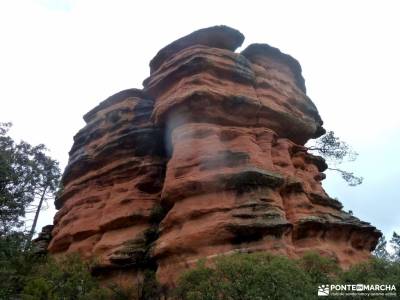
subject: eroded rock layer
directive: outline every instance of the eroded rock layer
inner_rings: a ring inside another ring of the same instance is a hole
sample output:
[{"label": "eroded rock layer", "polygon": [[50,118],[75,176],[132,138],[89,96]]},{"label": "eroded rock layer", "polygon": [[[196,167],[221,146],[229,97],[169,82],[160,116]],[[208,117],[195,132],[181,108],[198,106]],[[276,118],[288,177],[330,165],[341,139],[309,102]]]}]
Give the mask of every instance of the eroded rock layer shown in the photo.
[{"label": "eroded rock layer", "polygon": [[49,250],[53,254],[79,251],[87,257],[99,257],[99,269],[123,270],[133,273],[149,266],[157,270],[158,279],[164,284],[173,285],[180,272],[196,263],[197,259],[240,251],[270,251],[296,257],[309,250],[314,250],[337,259],[341,265],[346,266],[368,258],[380,235],[374,227],[344,212],[339,201],[328,196],[321,185],[327,166],[323,158],[309,153],[304,145],[309,139],[318,137],[325,133],[316,107],[307,96],[300,65],[295,59],[266,44],[252,44],[240,53],[233,52],[243,43],[242,33],[225,26],[217,26],[197,31],[172,43],[160,51],[151,63],[151,76],[144,81],[144,90],[127,90],[112,96],[84,116],[87,126],[75,136],[69,163],[63,178],[64,189],[55,206],[60,209],[55,218]]},{"label": "eroded rock layer", "polygon": [[49,251],[54,254],[61,253],[79,252],[86,257],[96,259],[97,268],[106,271],[139,266],[146,257],[149,245],[147,234],[152,228],[152,212],[159,204],[165,169],[162,132],[149,121],[154,102],[139,90],[132,89],[120,92],[112,96],[84,116],[87,125],[74,137],[74,144],[70,152],[70,160],[63,177],[63,192],[56,201],[56,206],[59,210],[54,219],[53,237],[49,246]]}]

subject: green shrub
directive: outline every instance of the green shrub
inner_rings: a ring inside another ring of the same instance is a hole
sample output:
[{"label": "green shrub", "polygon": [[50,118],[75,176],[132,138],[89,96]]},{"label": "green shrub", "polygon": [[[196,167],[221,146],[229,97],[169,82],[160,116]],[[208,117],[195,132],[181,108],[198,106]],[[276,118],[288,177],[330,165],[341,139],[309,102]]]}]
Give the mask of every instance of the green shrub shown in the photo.
[{"label": "green shrub", "polygon": [[165,217],[166,213],[165,209],[160,205],[158,204],[152,208],[150,215],[150,223],[153,224],[159,224],[164,217]]},{"label": "green shrub", "polygon": [[27,278],[25,287],[21,295],[23,300],[151,300],[160,299],[160,287],[156,279],[154,271],[148,270],[144,270],[143,277],[138,277],[138,282],[132,282],[131,286],[127,287],[122,287],[115,284],[110,284],[104,287],[100,287],[98,281],[92,276],[90,270],[94,263],[82,261],[79,256],[75,254],[63,258],[59,260],[48,258],[47,261],[37,266],[30,276]]},{"label": "green shrub", "polygon": [[78,255],[70,255],[58,261],[54,259],[49,259],[44,263],[38,266],[29,279],[22,293],[22,299],[29,300],[78,299],[109,299],[110,291],[99,287],[98,282],[90,275],[90,264],[82,261]]},{"label": "green shrub", "polygon": [[211,268],[205,266],[204,262],[194,269],[183,274],[177,288],[176,292],[177,298],[192,300],[199,299],[241,299],[245,300],[262,299],[311,299],[315,294],[316,288],[312,285],[312,281],[309,275],[300,268],[296,261],[280,256],[274,256],[264,253],[257,253],[253,254],[236,254],[228,256],[223,256],[215,260],[215,266]]},{"label": "green shrub", "polygon": [[218,297],[219,284],[215,281],[216,275],[216,271],[213,269],[205,266],[204,261],[200,261],[197,266],[197,267],[187,272],[183,273],[178,283],[178,287],[174,292],[178,298],[183,299],[193,300],[198,299],[208,300],[217,299]]},{"label": "green shrub", "polygon": [[197,267],[182,274],[175,292],[176,298],[187,300],[221,300],[284,299],[317,299],[317,289],[320,284],[394,284],[400,292],[400,264],[388,261],[375,259],[355,266],[346,271],[341,270],[336,261],[311,252],[296,260],[264,253],[238,254],[216,258],[211,267],[207,267],[204,261],[200,262]]},{"label": "green shrub", "polygon": [[318,253],[313,252],[309,252],[302,255],[304,256],[297,261],[301,269],[306,272],[314,286],[318,286],[320,284],[327,284],[334,283],[341,270],[339,266],[335,260],[330,258],[320,256]]},{"label": "green shrub", "polygon": [[33,254],[31,250],[25,247],[26,241],[26,236],[22,233],[15,233],[7,235],[0,236],[0,299],[10,299],[17,298],[26,284],[29,273],[30,275],[37,264],[41,263],[44,259],[40,256]]},{"label": "green shrub", "polygon": [[[367,262],[353,266],[349,270],[343,271],[334,260],[320,256],[315,253],[308,253],[299,259],[291,259],[266,253],[257,253],[247,254],[243,253],[217,257],[209,267],[204,260],[200,260],[197,267],[183,273],[178,282],[178,287],[171,292],[172,299],[193,300],[224,300],[291,299],[317,299],[317,287],[322,284],[394,284],[400,292],[400,263],[379,259],[372,259]],[[156,279],[155,272],[151,270],[143,270],[142,276],[129,287],[120,287],[112,284],[107,287],[100,287],[97,281],[91,274],[91,263],[83,262],[78,255],[71,255],[59,260],[48,258],[34,259],[29,251],[23,251],[7,264],[4,259],[0,269],[3,275],[8,274],[9,278],[2,276],[0,299],[45,300],[93,300],[156,300],[163,299],[163,291]],[[8,257],[4,250],[0,256]],[[6,266],[13,268],[7,271]],[[372,299],[381,299],[377,297]]]},{"label": "green shrub", "polygon": [[362,263],[355,265],[348,270],[341,273],[340,278],[339,278],[341,282],[351,284],[363,283],[368,284],[394,284],[400,293],[400,263],[377,258],[373,258],[367,262]]}]

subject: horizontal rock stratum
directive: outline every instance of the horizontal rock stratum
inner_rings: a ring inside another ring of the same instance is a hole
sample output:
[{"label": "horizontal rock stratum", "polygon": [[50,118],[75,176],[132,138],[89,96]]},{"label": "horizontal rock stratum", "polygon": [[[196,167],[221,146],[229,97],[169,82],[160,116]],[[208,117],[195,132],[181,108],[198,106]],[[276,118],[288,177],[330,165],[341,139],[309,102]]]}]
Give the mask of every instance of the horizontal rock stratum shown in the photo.
[{"label": "horizontal rock stratum", "polygon": [[310,249],[334,258],[345,267],[369,258],[381,233],[374,227],[343,211],[341,203],[327,195],[321,185],[327,166],[323,158],[308,153],[305,143],[324,134],[323,123],[315,105],[307,95],[300,65],[294,58],[267,44],[252,44],[239,53],[234,51],[242,44],[244,37],[239,31],[225,26],[217,26],[199,30],[179,39],[160,50],[150,63],[151,74],[144,82],[144,88],[121,91],[102,102],[83,117],[87,125],[75,135],[68,165],[63,176],[63,191],[56,200],[57,212],[48,251],[55,256],[75,252],[97,260],[95,272],[106,279],[128,283],[145,269],[156,270],[159,282],[172,287],[182,271],[194,265],[199,259],[237,252],[268,251],[296,258]]}]

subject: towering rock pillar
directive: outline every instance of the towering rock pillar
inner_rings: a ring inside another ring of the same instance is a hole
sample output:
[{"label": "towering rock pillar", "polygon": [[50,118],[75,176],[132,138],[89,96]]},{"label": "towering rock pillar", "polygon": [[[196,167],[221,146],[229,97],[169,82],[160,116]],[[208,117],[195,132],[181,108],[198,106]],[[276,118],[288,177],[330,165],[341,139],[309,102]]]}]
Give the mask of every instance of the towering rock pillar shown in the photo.
[{"label": "towering rock pillar", "polygon": [[269,251],[295,257],[307,250],[313,249],[336,258],[344,265],[367,258],[378,234],[373,227],[359,221],[341,210],[342,206],[339,202],[328,197],[320,183],[324,176],[323,172],[327,167],[323,159],[309,154],[303,145],[311,138],[316,138],[323,134],[322,121],[315,106],[307,96],[300,65],[295,59],[266,44],[252,44],[240,53],[232,52],[243,43],[243,36],[236,30],[221,26],[197,31],[172,43],[160,51],[151,62],[151,75],[144,83],[145,91],[156,100],[152,117],[156,124],[166,128],[166,138],[170,154],[160,203],[169,210],[160,227],[160,236],[156,243],[154,255],[158,263],[158,277],[164,284],[173,282],[182,269],[192,266],[198,259],[238,251]]},{"label": "towering rock pillar", "polygon": [[344,212],[341,203],[327,195],[321,185],[327,166],[323,158],[308,153],[304,143],[323,134],[322,121],[314,104],[307,96],[300,65],[295,59],[266,44],[251,44],[240,53],[234,52],[245,39],[240,32],[225,26],[217,26],[197,31],[174,42],[159,51],[150,64],[151,74],[144,82],[144,90],[127,90],[112,96],[86,115],[87,126],[77,134],[63,178],[64,190],[55,205],[60,209],[55,218],[49,250],[53,255],[79,251],[87,257],[100,257],[98,270],[110,270],[114,276],[128,277],[147,267],[157,269],[157,276],[161,283],[172,286],[182,270],[194,265],[199,259],[237,252],[268,251],[294,257],[310,250],[334,257],[343,267],[367,259],[381,234],[374,227]]}]

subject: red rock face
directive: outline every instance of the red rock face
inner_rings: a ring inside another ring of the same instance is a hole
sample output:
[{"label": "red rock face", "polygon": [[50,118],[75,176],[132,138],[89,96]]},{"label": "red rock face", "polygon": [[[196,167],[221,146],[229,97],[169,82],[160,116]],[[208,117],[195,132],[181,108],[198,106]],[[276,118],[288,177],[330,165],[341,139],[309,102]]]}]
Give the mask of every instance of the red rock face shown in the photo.
[{"label": "red rock face", "polygon": [[70,156],[70,161],[63,178],[64,190],[55,205],[60,209],[55,218],[49,251],[54,254],[80,251],[85,257],[99,257],[99,270],[116,270],[123,269],[126,276],[146,268],[157,269],[158,279],[164,284],[172,286],[181,271],[193,265],[200,258],[209,258],[238,251],[270,251],[296,258],[309,249],[337,259],[344,267],[368,258],[380,235],[374,227],[342,211],[340,202],[327,196],[321,185],[327,166],[323,158],[310,154],[303,145],[311,138],[316,138],[323,134],[322,121],[315,106],[307,96],[300,65],[295,59],[266,44],[252,44],[241,53],[232,52],[243,42],[243,36],[236,30],[223,26],[218,26],[200,30],[180,39],[161,50],[151,62],[151,76],[144,81],[144,91],[129,90],[118,93],[103,102],[84,117],[88,125],[77,134]]},{"label": "red rock face", "polygon": [[70,160],[63,177],[64,190],[55,203],[59,210],[54,219],[53,236],[48,249],[52,254],[79,252],[87,258],[96,258],[99,270],[110,272],[123,266],[139,266],[144,259],[146,250],[146,234],[152,226],[151,220],[152,210],[159,204],[165,169],[161,130],[152,125],[149,119],[154,103],[139,90],[132,89],[120,92],[103,102],[83,117],[88,124],[74,138],[74,144],[70,152]]}]

